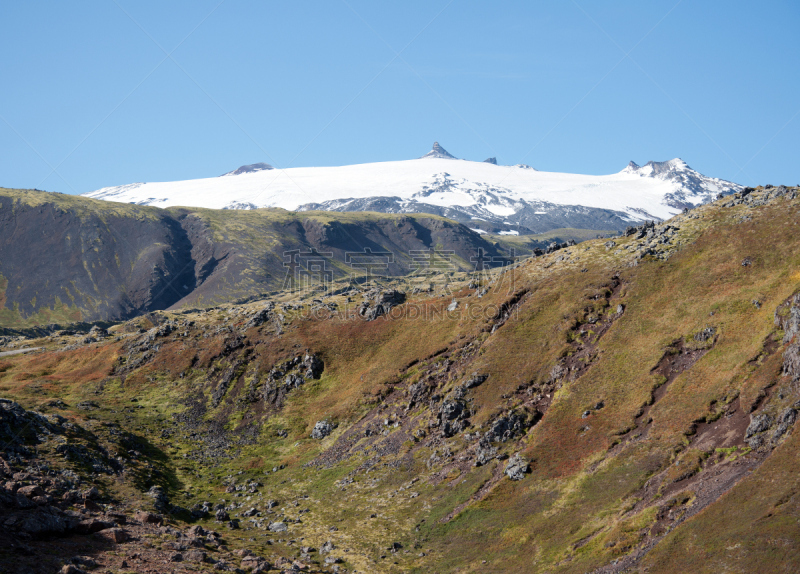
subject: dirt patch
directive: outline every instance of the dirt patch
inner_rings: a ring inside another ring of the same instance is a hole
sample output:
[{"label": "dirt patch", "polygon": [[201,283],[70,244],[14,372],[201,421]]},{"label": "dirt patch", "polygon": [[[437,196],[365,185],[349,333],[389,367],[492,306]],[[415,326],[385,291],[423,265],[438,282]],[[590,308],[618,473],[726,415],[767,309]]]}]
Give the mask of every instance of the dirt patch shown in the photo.
[{"label": "dirt patch", "polygon": [[691,441],[691,447],[703,451],[707,451],[717,448],[743,447],[745,431],[750,421],[749,415],[741,406],[738,396],[728,407],[723,415],[718,419],[712,422],[696,423],[694,434]]}]

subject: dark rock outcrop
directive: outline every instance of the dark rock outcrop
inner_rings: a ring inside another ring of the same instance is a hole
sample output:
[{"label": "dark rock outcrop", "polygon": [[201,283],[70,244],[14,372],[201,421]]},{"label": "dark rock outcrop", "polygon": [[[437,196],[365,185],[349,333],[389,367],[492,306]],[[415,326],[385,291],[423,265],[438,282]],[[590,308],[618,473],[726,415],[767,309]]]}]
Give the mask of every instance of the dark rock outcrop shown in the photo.
[{"label": "dark rock outcrop", "polygon": [[791,377],[794,382],[800,381],[800,294],[796,294],[785,303],[777,308],[775,315],[775,325],[783,330],[784,334],[782,342],[788,344],[785,353],[784,351],[783,373]]},{"label": "dark rock outcrop", "polygon": [[394,290],[376,292],[372,300],[364,301],[358,311],[360,316],[367,321],[372,321],[381,316],[386,315],[390,312],[392,308],[405,302],[406,296],[404,292]]}]

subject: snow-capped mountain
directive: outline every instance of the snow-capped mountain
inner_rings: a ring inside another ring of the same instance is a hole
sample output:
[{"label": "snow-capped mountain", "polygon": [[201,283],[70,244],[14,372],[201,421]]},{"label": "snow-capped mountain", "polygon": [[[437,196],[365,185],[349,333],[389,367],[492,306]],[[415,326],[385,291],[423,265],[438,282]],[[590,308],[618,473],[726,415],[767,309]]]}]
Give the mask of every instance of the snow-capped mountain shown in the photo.
[{"label": "snow-capped mountain", "polygon": [[227,209],[253,209],[265,207],[280,207],[288,210],[375,211],[394,213],[419,212],[438,214],[460,221],[479,231],[534,233],[565,227],[605,230],[616,230],[645,219],[666,219],[682,210],[710,201],[719,195],[739,191],[743,186],[697,173],[680,159],[648,163],[641,167],[632,162],[619,173],[598,176],[537,171],[527,165],[505,166],[489,161],[478,162],[458,160],[436,142],[431,151],[419,159],[332,167],[273,168],[266,163],[245,166],[216,178],[172,182],[138,183],[105,188],[84,195],[92,198],[164,207],[185,206]]},{"label": "snow-capped mountain", "polygon": [[696,205],[695,196],[706,196],[704,203],[720,193],[724,194],[741,189],[741,186],[716,178],[707,177],[693,170],[682,159],[676,158],[665,162],[657,162],[651,161],[641,167],[632,161],[628,165],[623,172],[633,174],[642,177],[648,177],[675,183],[679,187],[673,192],[667,193],[664,198],[664,204],[681,209]]}]

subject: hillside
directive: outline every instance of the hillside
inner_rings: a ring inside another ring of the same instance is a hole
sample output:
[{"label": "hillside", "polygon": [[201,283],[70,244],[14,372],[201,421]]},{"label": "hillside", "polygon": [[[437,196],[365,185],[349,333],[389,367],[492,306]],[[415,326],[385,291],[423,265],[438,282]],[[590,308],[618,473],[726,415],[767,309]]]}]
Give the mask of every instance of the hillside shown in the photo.
[{"label": "hillside", "polygon": [[[86,334],[61,333],[42,339],[6,340],[0,354],[0,431],[4,488],[0,493],[0,563],[7,572],[55,572],[70,559],[82,570],[89,560],[112,572],[244,571],[375,572],[649,573],[792,572],[800,569],[800,436],[793,433],[800,402],[800,188],[768,187],[737,193],[652,226],[633,228],[618,237],[592,240],[481,273],[452,271],[415,284],[398,278],[357,286],[337,277],[329,292],[275,293],[240,304],[153,313]],[[170,229],[154,209],[125,205],[155,229]],[[4,356],[27,345],[30,352]]]},{"label": "hillside", "polygon": [[[153,310],[206,307],[284,288],[290,268],[293,282],[316,281],[346,277],[362,280],[368,262],[376,261],[373,272],[388,276],[405,276],[420,266],[414,255],[433,250],[450,253],[448,264],[454,271],[475,268],[470,260],[480,250],[498,266],[505,260],[499,245],[456,223],[436,216],[359,213],[337,214],[314,212],[294,213],[279,209],[244,211],[174,208],[160,209],[36,191],[0,189],[0,327],[19,329],[32,326],[130,318]],[[366,257],[366,253],[389,253],[382,257]]]},{"label": "hillside", "polygon": [[318,210],[343,212],[424,213],[440,215],[460,222],[479,232],[535,234],[562,228],[623,230],[629,225],[647,220],[663,220],[690,208],[742,189],[741,185],[700,174],[678,158],[663,162],[650,162],[641,167],[633,162],[617,173],[605,175],[587,175],[539,171],[526,165],[499,165],[496,160],[479,162],[457,159],[435,142],[433,150],[419,159],[330,167],[308,167],[277,169],[265,164],[244,166],[221,177],[170,182],[134,183],[104,188],[84,195],[92,198],[160,207],[191,206],[220,209],[250,209],[272,207],[303,211]]}]

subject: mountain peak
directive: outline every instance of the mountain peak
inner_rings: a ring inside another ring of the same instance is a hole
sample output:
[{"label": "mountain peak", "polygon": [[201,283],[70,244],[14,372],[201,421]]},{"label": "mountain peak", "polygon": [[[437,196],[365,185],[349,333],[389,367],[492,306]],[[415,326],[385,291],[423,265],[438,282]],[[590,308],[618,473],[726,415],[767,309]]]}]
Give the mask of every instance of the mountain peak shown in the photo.
[{"label": "mountain peak", "polygon": [[484,163],[489,163],[495,165],[497,165],[497,161],[496,157],[491,157],[485,160],[484,159]]},{"label": "mountain peak", "polygon": [[670,160],[658,162],[659,161],[648,161],[644,166],[640,166],[631,160],[622,172],[636,174],[644,176],[656,176],[668,174],[676,172],[693,171],[681,158],[675,158]]},{"label": "mountain peak", "polygon": [[681,158],[675,158],[670,160],[661,162],[650,161],[644,166],[651,168],[654,175],[667,172],[685,169],[691,169]]},{"label": "mountain peak", "polygon": [[419,159],[428,158],[453,159],[457,159],[443,148],[438,142],[434,142],[432,150]]},{"label": "mountain peak", "polygon": [[269,164],[261,162],[262,163],[258,163],[240,166],[240,167],[233,171],[223,174],[223,176],[227,176],[240,175],[242,174],[274,169],[274,167]]}]

